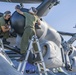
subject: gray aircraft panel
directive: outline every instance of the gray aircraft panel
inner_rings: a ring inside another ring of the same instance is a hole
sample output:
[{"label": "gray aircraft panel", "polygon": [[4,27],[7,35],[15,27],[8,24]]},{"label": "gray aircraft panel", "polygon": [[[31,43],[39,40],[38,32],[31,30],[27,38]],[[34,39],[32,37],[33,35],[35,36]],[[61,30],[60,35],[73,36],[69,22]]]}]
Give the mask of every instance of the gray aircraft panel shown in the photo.
[{"label": "gray aircraft panel", "polygon": [[0,56],[0,75],[23,75],[20,73],[16,70],[15,71],[15,67],[14,69],[2,56]]}]

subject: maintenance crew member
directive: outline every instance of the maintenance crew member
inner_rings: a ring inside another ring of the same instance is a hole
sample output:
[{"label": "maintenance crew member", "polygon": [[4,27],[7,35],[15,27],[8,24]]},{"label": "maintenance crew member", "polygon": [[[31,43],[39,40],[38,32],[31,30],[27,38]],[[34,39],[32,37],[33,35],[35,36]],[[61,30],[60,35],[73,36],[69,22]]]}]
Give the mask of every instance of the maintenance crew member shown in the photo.
[{"label": "maintenance crew member", "polygon": [[2,36],[3,45],[4,44],[9,44],[11,43],[6,40],[9,36],[9,31],[10,29],[9,24],[9,20],[11,16],[11,12],[9,11],[5,11],[2,17],[0,17],[0,36]]},{"label": "maintenance crew member", "polygon": [[18,13],[26,17],[25,24],[26,24],[24,28],[24,32],[22,36],[21,43],[21,52],[22,56],[20,57],[20,61],[23,61],[25,57],[25,53],[26,53],[28,47],[29,39],[31,39],[34,34],[35,34],[35,24],[37,21],[38,25],[40,25],[40,21],[38,17],[36,15],[37,11],[36,8],[32,7],[30,8],[29,13],[25,12],[22,12],[20,9],[19,5],[18,4],[15,8]]}]

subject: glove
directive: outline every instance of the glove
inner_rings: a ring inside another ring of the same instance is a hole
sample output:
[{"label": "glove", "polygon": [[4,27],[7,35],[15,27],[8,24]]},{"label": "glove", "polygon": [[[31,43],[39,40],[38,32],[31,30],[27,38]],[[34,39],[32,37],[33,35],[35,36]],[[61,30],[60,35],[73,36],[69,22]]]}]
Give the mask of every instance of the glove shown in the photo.
[{"label": "glove", "polygon": [[20,9],[20,7],[21,6],[17,5],[16,4],[15,9]]}]

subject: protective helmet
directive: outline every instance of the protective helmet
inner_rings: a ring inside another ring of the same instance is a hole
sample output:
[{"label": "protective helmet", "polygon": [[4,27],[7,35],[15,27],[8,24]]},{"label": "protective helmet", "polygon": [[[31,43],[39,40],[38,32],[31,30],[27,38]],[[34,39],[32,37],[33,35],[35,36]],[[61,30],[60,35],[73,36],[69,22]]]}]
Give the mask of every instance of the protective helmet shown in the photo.
[{"label": "protective helmet", "polygon": [[4,16],[9,15],[11,15],[11,12],[9,11],[5,11],[4,14]]},{"label": "protective helmet", "polygon": [[37,14],[37,9],[35,7],[31,7],[29,10],[29,12],[34,13],[32,14]]},{"label": "protective helmet", "polygon": [[16,5],[15,7],[16,9],[20,9],[21,8],[20,5]]}]

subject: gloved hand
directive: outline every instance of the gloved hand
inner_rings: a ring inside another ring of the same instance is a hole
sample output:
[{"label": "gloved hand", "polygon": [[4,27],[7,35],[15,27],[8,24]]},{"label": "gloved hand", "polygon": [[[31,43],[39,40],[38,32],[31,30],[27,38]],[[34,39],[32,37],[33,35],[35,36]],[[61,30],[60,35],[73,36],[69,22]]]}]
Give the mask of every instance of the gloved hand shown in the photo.
[{"label": "gloved hand", "polygon": [[16,9],[20,9],[20,5],[16,5],[15,8]]}]

